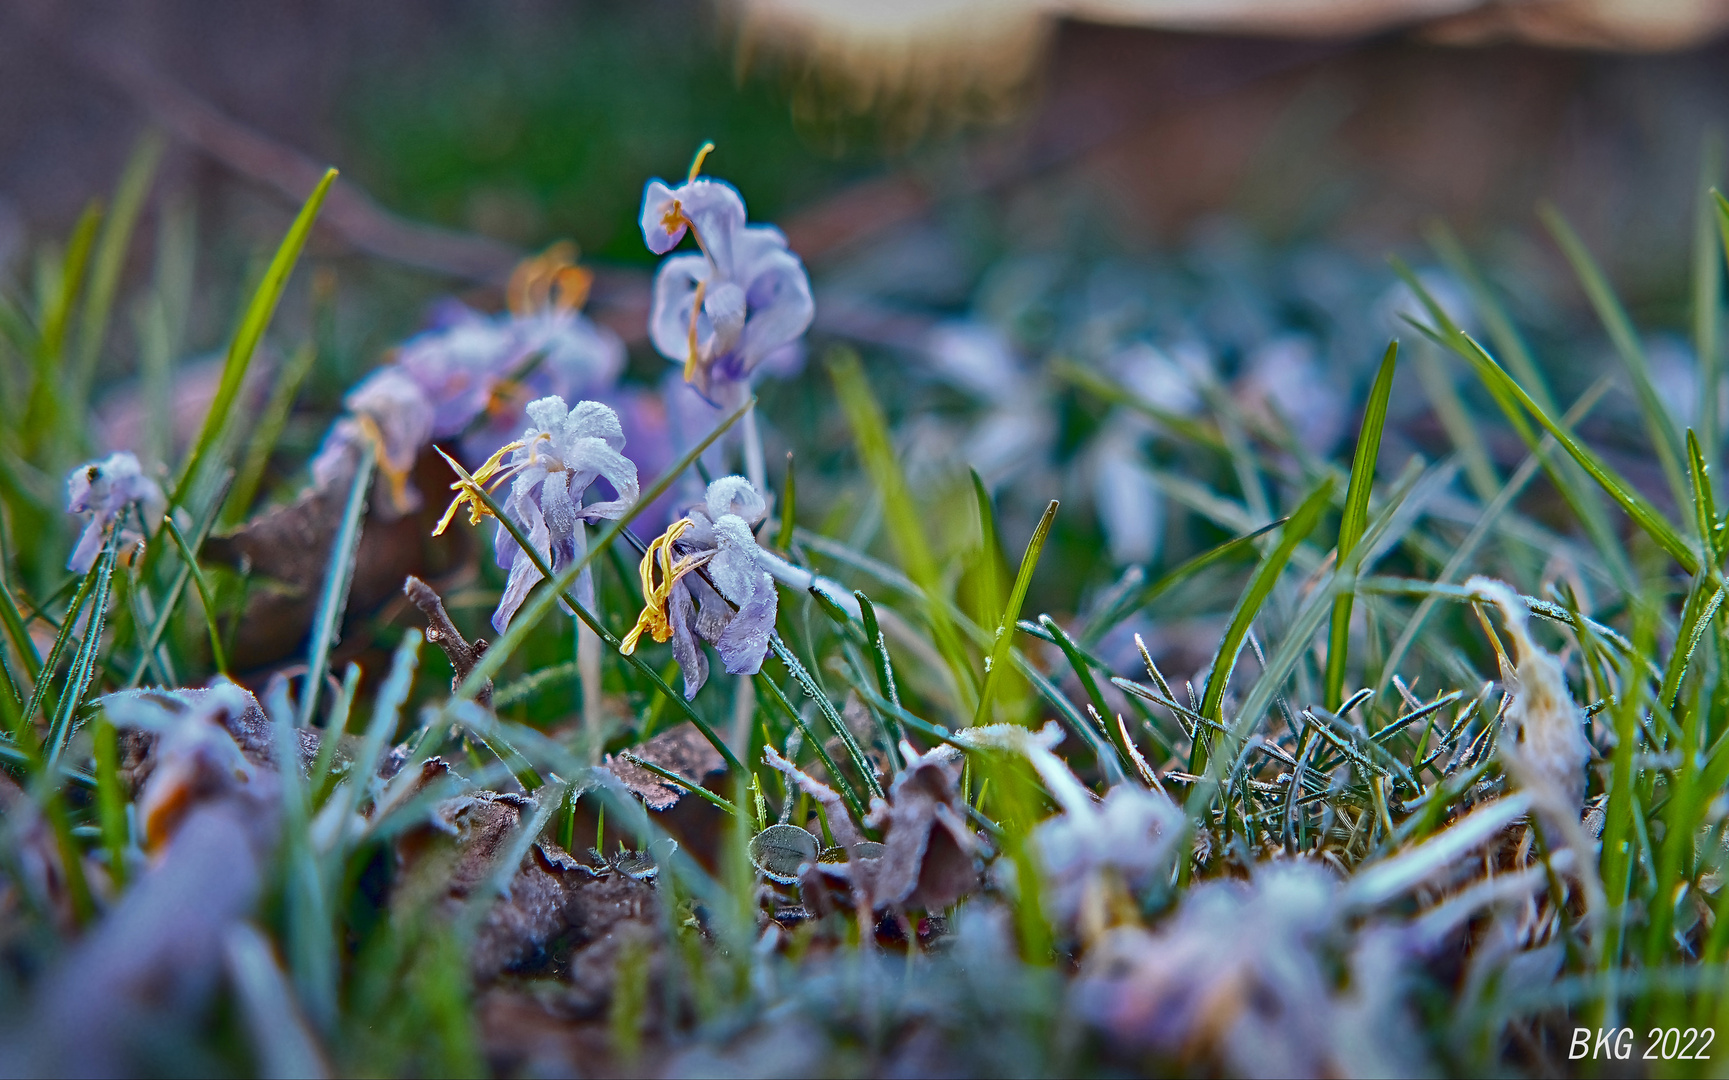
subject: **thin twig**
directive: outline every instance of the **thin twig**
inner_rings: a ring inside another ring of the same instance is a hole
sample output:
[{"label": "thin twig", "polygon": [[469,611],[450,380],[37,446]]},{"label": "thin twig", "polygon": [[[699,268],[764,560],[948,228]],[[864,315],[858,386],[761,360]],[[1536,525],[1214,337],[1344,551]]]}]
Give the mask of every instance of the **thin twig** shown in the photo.
[{"label": "thin twig", "polygon": [[[450,619],[438,593],[418,577],[410,575],[405,578],[404,594],[427,617],[426,639],[444,650],[454,669],[453,688],[460,686],[477,665],[487,646],[487,641],[478,638],[470,645]],[[491,707],[493,683],[489,678],[475,695],[475,701],[483,707]]]}]

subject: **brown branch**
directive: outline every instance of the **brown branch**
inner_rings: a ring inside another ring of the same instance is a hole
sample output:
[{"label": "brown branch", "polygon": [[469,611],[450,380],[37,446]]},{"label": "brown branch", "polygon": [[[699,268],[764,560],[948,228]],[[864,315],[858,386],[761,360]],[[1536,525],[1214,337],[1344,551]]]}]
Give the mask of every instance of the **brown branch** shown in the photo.
[{"label": "brown branch", "polygon": [[[180,141],[197,148],[247,178],[277,191],[293,205],[302,201],[326,171],[320,162],[230,117],[155,66],[136,49],[108,41],[83,40],[67,43],[71,56],[104,79]],[[499,241],[406,219],[381,206],[352,180],[346,177],[329,192],[319,223],[358,250],[399,263],[470,280],[502,283],[524,253]]]},{"label": "brown branch", "polygon": [[[405,578],[404,594],[427,618],[426,639],[444,650],[454,669],[453,691],[463,683],[476,666],[487,648],[487,641],[477,638],[471,645],[454,626],[438,593],[418,577],[410,575]],[[494,685],[489,678],[475,696],[476,703],[490,708]]]}]

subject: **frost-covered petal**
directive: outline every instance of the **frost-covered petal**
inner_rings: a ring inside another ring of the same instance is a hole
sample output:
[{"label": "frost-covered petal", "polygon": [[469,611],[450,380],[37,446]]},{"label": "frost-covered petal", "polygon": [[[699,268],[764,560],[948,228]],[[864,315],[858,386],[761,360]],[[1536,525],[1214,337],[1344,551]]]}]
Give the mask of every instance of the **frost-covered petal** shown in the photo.
[{"label": "frost-covered petal", "polygon": [[434,405],[422,388],[400,368],[386,367],[374,372],[344,398],[344,405],[354,414],[367,417],[376,425],[383,444],[380,448],[384,464],[398,473],[410,472],[421,449],[432,441],[434,426]]},{"label": "frost-covered petal", "polygon": [[722,517],[730,515],[743,519],[747,524],[755,524],[767,514],[766,502],[746,477],[732,475],[715,479],[706,490],[704,506],[710,521],[718,522]]},{"label": "frost-covered petal", "polygon": [[723,181],[699,178],[682,185],[674,192],[681,205],[683,215],[694,227],[705,252],[723,275],[735,276],[735,237],[744,230],[747,216],[745,204],[738,190]]},{"label": "frost-covered petal", "polygon": [[777,607],[777,596],[771,584],[758,591],[733,614],[713,643],[729,674],[754,674],[759,671],[767,652],[769,636],[773,632]]},{"label": "frost-covered petal", "polygon": [[165,510],[166,500],[158,484],[144,473],[135,455],[119,451],[105,459],[78,466],[68,475],[67,508],[69,513],[91,515],[67,564],[74,573],[87,573],[95,561],[107,529],[117,522],[124,523],[123,516],[129,506],[136,505],[147,524],[159,519]]},{"label": "frost-covered petal", "polygon": [[[688,360],[691,317],[698,285],[710,279],[714,269],[703,255],[676,255],[663,261],[653,280],[648,328],[651,342],[657,351],[669,360],[681,364]],[[700,353],[703,343],[713,335],[705,317],[698,319],[698,344]]]},{"label": "frost-covered petal", "polygon": [[672,631],[671,646],[683,676],[685,696],[687,700],[692,699],[705,683],[708,675],[708,662],[695,634],[696,611],[686,579],[676,583],[670,591],[668,604],[669,620]]},{"label": "frost-covered petal", "polygon": [[772,580],[754,557],[758,546],[754,536],[743,520],[735,515],[725,515],[714,523],[717,553],[708,565],[708,572],[723,595],[742,606],[764,591],[772,591]]},{"label": "frost-covered petal", "polygon": [[645,186],[639,220],[646,247],[659,256],[671,250],[683,239],[689,225],[675,206],[677,199],[672,188],[658,178],[650,180]]},{"label": "frost-covered petal", "polygon": [[730,353],[735,350],[746,327],[747,301],[745,290],[736,283],[729,281],[718,281],[713,287],[705,291],[703,310],[711,331],[704,350],[712,357]]},{"label": "frost-covered petal", "polygon": [[800,260],[786,249],[778,231],[764,228],[747,229],[739,250],[744,271],[740,276],[746,290],[749,315],[739,347],[744,372],[749,372],[771,352],[796,340],[809,328],[814,316],[814,305],[808,277]]}]

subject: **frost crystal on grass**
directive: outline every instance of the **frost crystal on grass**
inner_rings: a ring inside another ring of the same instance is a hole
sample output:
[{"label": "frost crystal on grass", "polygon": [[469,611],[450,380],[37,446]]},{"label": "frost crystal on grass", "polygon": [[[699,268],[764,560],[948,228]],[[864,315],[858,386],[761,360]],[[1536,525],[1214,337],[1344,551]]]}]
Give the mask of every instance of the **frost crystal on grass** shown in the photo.
[{"label": "frost crystal on grass", "polygon": [[124,525],[123,516],[128,507],[136,504],[147,525],[158,519],[164,512],[166,500],[158,484],[144,473],[136,456],[129,452],[118,452],[101,461],[88,463],[75,468],[67,479],[67,512],[89,516],[88,520],[67,564],[68,569],[79,574],[87,573],[94,564],[109,526],[118,522]]},{"label": "frost crystal on grass", "polygon": [[670,360],[684,365],[684,378],[712,403],[729,408],[743,403],[752,374],[770,354],[799,340],[812,321],[815,311],[808,278],[801,262],[788,248],[784,235],[773,226],[747,226],[744,200],[730,184],[697,176],[707,147],[697,159],[686,182],[674,188],[655,178],[645,186],[640,222],[647,247],[657,255],[672,251],[688,232],[694,236],[702,253],[672,256],[663,261],[654,281],[649,330],[654,347]]}]

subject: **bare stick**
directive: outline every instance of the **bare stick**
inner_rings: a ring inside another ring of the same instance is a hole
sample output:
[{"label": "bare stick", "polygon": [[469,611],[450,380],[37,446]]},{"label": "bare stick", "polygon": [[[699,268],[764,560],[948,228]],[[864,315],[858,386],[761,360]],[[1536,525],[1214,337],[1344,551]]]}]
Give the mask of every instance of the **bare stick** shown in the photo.
[{"label": "bare stick", "polygon": [[[405,578],[404,592],[411,602],[423,612],[428,623],[425,633],[428,642],[438,645],[446,654],[454,668],[453,690],[463,682],[478,663],[487,646],[487,641],[478,638],[471,644],[467,642],[451,621],[437,592],[416,576],[410,575]],[[491,707],[493,684],[488,680],[475,696],[476,702],[484,707]]]}]

